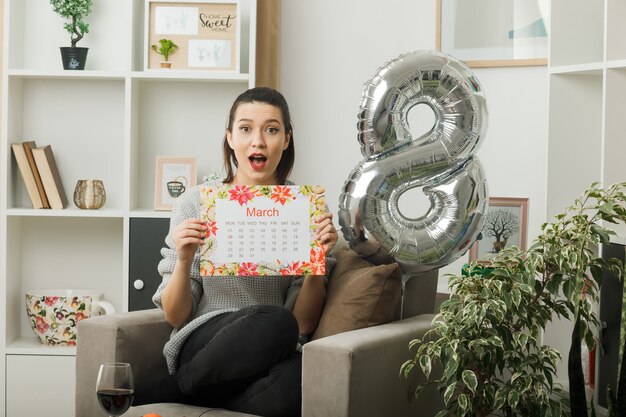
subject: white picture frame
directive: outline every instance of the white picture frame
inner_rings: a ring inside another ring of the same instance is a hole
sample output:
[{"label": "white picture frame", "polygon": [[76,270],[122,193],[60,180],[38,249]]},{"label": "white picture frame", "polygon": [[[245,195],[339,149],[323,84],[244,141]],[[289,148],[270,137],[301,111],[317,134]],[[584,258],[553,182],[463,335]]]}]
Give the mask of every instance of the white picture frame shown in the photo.
[{"label": "white picture frame", "polygon": [[436,49],[463,61],[471,67],[541,66],[547,65],[549,24],[549,0],[437,0]]},{"label": "white picture frame", "polygon": [[156,156],[155,183],[155,199],[154,206],[155,210],[171,210],[176,199],[190,188],[196,185],[197,181],[197,177],[196,166],[197,162],[195,157],[180,157]]}]

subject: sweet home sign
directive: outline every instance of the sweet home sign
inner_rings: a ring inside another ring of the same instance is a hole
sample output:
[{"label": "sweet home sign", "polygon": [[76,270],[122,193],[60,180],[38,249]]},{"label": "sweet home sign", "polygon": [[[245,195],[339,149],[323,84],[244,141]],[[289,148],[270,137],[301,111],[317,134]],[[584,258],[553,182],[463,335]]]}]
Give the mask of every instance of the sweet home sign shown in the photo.
[{"label": "sweet home sign", "polygon": [[204,70],[239,71],[240,29],[240,4],[234,0],[225,0],[218,2],[202,2],[149,0],[146,4],[146,14],[147,42],[144,61],[146,69],[157,69],[161,67],[160,62],[164,60],[163,56],[153,50],[152,44],[159,48],[161,39],[171,40],[179,47],[169,55],[172,70]]}]

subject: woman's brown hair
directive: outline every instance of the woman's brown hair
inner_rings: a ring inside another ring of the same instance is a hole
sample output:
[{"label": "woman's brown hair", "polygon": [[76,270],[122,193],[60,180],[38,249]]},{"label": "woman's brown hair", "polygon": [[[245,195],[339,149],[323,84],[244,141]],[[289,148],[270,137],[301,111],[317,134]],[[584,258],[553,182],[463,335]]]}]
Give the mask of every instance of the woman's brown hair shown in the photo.
[{"label": "woman's brown hair", "polygon": [[[264,103],[277,107],[281,111],[284,125],[286,130],[285,134],[292,134],[287,148],[283,152],[281,159],[276,169],[277,185],[284,185],[293,167],[295,159],[295,153],[292,122],[288,105],[284,97],[281,93],[274,89],[266,87],[255,87],[244,92],[237,97],[230,110],[227,128],[227,131],[232,132],[236,112],[240,104],[257,102]],[[233,181],[235,174],[234,168],[238,166],[234,151],[228,144],[227,136],[225,134],[223,142],[223,157],[225,170],[227,175],[222,183],[229,183]]]}]

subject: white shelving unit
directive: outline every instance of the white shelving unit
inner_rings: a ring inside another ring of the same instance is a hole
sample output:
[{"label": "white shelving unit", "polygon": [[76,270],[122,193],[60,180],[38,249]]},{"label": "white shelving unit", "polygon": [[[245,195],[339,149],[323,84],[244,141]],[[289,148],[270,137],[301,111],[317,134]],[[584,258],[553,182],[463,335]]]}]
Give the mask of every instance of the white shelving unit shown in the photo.
[{"label": "white shelving unit", "polygon": [[[4,53],[0,174],[0,315],[0,417],[38,416],[40,400],[32,401],[33,390],[54,399],[45,410],[46,415],[67,417],[74,414],[73,368],[75,349],[42,345],[37,341],[27,322],[24,297],[26,291],[44,288],[92,288],[103,292],[119,311],[128,311],[129,222],[134,218],[168,218],[170,213],[154,211],[155,159],[158,155],[198,157],[198,178],[221,168],[221,145],[229,106],[237,95],[254,85],[256,42],[256,0],[241,0],[241,27],[240,72],[143,70],[144,42],[144,0],[93,0],[93,11],[87,19],[91,31],[78,45],[90,47],[85,71],[62,71],[59,46],[69,46],[69,40],[61,18],[54,14],[48,0],[4,0]],[[64,210],[36,210],[32,208],[9,144],[34,139],[38,146],[51,144],[70,205]],[[72,202],[73,189],[78,179],[102,179],[108,200],[102,209],[90,211],[77,209]],[[59,371],[63,371],[63,384],[54,383]]]},{"label": "white shelving unit", "polygon": [[[574,199],[593,182],[598,181],[607,186],[619,181],[626,181],[626,167],[622,159],[626,153],[626,66],[626,4],[621,0],[551,0],[550,64],[548,184],[547,189],[547,217],[550,221],[554,215],[573,203]],[[546,329],[544,340],[561,351],[565,359],[559,369],[559,379],[567,380],[567,358],[572,327],[571,323],[555,322]],[[617,230],[620,235],[626,236],[626,229],[622,228]]]}]

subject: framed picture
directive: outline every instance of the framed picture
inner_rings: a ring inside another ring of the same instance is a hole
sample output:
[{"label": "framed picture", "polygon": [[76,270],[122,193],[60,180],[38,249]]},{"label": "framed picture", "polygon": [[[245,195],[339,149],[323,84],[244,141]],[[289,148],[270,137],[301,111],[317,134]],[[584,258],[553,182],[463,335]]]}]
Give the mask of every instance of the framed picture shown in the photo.
[{"label": "framed picture", "polygon": [[198,70],[239,71],[239,58],[241,32],[239,3],[235,0],[222,0],[218,2],[199,2],[176,0],[146,0],[146,5],[144,69],[159,69],[165,57],[152,49],[152,44],[160,51],[162,41],[172,41],[177,47],[168,57],[172,70]]},{"label": "framed picture", "polygon": [[549,0],[437,0],[437,32],[436,36],[437,50],[455,57],[465,62],[471,67],[529,66],[534,65],[547,65],[548,45]]},{"label": "framed picture", "polygon": [[171,210],[175,200],[189,188],[196,185],[196,158],[186,157],[170,157],[156,156],[156,163],[155,196],[155,210]]},{"label": "framed picture", "polygon": [[491,197],[489,200],[489,207],[483,228],[470,250],[469,257],[469,261],[481,261],[488,262],[495,257],[497,253],[507,246],[514,245],[523,250],[526,250],[527,237],[528,198],[507,198]]}]

